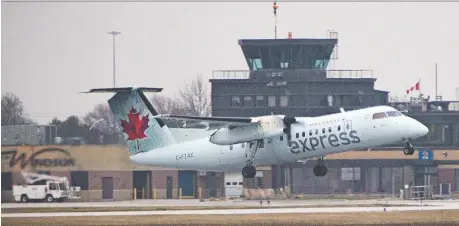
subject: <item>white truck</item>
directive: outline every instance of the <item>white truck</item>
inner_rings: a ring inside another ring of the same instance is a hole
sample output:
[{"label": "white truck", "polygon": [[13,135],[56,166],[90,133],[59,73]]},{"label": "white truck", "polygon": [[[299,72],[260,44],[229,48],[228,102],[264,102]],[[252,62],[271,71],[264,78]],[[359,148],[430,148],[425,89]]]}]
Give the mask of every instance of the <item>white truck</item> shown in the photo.
[{"label": "white truck", "polygon": [[80,198],[79,194],[80,190],[80,187],[71,187],[66,177],[58,177],[33,173],[21,173],[25,179],[27,184],[23,185],[13,185],[13,194],[15,201],[25,203],[34,200],[32,201],[44,200],[48,202],[53,202],[55,201],[62,202],[66,199],[76,199]]}]

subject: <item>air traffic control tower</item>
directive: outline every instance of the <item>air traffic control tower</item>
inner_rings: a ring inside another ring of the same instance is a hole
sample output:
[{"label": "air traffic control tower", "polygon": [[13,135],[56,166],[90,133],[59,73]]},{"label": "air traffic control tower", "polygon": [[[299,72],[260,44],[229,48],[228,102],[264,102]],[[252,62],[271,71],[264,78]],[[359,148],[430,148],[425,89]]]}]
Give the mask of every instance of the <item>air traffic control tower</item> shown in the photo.
[{"label": "air traffic control tower", "polygon": [[388,103],[388,92],[374,90],[375,79],[371,70],[330,70],[329,66],[337,57],[338,38],[336,32],[329,32],[329,37],[322,39],[294,39],[290,37],[283,39],[244,39],[239,42],[249,70],[218,70],[213,72],[213,77],[210,81],[212,85],[212,116],[256,116],[278,114],[293,116],[315,116],[337,112],[341,107],[347,110]]}]

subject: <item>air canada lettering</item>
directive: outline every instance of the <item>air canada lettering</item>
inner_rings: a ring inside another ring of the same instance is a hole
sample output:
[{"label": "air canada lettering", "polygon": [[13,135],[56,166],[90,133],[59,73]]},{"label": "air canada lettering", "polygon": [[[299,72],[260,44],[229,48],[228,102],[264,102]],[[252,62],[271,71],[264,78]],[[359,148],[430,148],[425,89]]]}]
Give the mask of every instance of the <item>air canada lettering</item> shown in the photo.
[{"label": "air canada lettering", "polygon": [[[22,153],[18,156],[17,150],[13,150],[7,151],[2,152],[2,159],[6,159],[10,157],[9,167],[13,167],[20,162],[20,168],[23,169],[28,165],[30,165],[33,167],[39,166],[40,167],[60,167],[75,166],[75,160],[71,157],[69,152],[63,149],[57,148],[46,148],[35,152],[27,158],[27,153]],[[45,153],[49,153],[50,152],[56,153],[60,153],[66,157],[62,158],[37,158],[41,155]]]},{"label": "air canada lettering", "polygon": [[357,131],[352,130],[348,133],[346,132],[342,132],[338,135],[334,134],[324,135],[317,137],[312,137],[301,139],[291,141],[290,144],[291,149],[290,150],[292,153],[297,154],[302,153],[300,152],[314,151],[319,148],[325,149],[326,146],[337,147],[341,145],[348,145],[352,143],[360,143],[361,141],[360,137],[357,135]]}]

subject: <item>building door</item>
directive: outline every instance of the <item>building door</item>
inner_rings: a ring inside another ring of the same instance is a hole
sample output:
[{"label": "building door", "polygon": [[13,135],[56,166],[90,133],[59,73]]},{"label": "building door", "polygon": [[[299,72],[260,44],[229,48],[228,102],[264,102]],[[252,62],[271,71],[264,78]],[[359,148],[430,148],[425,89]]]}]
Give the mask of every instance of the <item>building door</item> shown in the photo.
[{"label": "building door", "polygon": [[166,183],[167,197],[168,199],[172,199],[173,198],[172,195],[172,191],[173,185],[172,187],[173,183],[172,178],[171,176],[167,176],[167,185]]},{"label": "building door", "polygon": [[102,177],[102,199],[113,199],[113,178],[111,177]]}]

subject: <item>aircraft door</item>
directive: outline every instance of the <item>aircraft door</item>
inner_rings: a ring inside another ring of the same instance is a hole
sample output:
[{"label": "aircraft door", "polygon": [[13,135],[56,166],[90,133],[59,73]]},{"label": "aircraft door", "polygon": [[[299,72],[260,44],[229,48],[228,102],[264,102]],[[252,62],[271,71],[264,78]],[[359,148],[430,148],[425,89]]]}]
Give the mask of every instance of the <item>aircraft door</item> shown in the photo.
[{"label": "aircraft door", "polygon": [[227,167],[230,160],[231,156],[231,151],[232,153],[236,145],[242,145],[240,144],[235,144],[233,145],[222,145],[220,149],[220,151],[219,160],[222,167]]},{"label": "aircraft door", "polygon": [[346,120],[348,121],[344,121],[343,130],[343,131],[348,132],[350,132],[352,129],[352,121],[350,120]]}]

